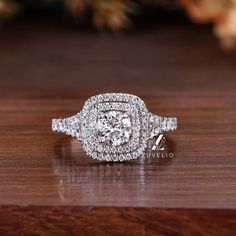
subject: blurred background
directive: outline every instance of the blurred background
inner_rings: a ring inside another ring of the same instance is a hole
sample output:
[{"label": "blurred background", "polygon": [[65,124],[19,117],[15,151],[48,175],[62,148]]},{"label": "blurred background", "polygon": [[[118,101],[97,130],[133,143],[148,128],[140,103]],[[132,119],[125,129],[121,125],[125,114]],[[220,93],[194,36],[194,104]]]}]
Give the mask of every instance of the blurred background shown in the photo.
[{"label": "blurred background", "polygon": [[90,96],[102,92],[120,91],[132,93],[137,93],[141,96],[158,95],[163,93],[166,97],[171,92],[179,93],[196,91],[196,93],[213,91],[217,93],[222,90],[235,92],[235,65],[236,55],[234,50],[236,43],[236,0],[230,0],[105,0],[41,0],[37,1],[27,0],[0,0],[0,88],[3,96],[8,97],[36,96],[41,93],[53,98],[62,97]]},{"label": "blurred background", "polygon": [[108,30],[114,32],[125,30],[129,30],[149,19],[149,23],[153,23],[154,19],[163,18],[167,21],[174,18],[178,20],[185,18],[192,22],[202,24],[210,24],[214,35],[218,38],[222,48],[229,50],[235,48],[236,42],[236,0],[41,0],[37,1],[27,0],[0,0],[0,19],[2,23],[14,19],[20,19],[23,17],[42,17],[63,18],[75,24],[79,27],[87,25],[93,26],[100,31]]}]

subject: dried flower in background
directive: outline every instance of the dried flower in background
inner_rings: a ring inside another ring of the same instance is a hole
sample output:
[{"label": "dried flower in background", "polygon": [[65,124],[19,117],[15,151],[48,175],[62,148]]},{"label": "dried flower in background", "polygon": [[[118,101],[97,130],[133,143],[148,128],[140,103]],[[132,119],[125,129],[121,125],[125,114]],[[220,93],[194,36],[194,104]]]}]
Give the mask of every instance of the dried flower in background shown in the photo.
[{"label": "dried flower in background", "polygon": [[15,13],[17,9],[17,5],[11,1],[9,0],[0,0],[0,19],[1,21],[11,16]]},{"label": "dried flower in background", "polygon": [[66,4],[68,8],[74,16],[75,16],[85,10],[87,6],[89,6],[91,1],[89,0],[65,0],[66,2]]},{"label": "dried flower in background", "polygon": [[217,36],[221,39],[221,43],[224,48],[227,49],[232,49],[236,47],[236,6],[233,6],[235,7],[231,9],[224,15],[218,20],[214,30]]},{"label": "dried flower in background", "polygon": [[127,15],[133,11],[133,8],[131,4],[131,1],[113,0],[109,1],[103,0],[97,0],[95,5],[94,23],[97,27],[101,28],[102,27],[107,27],[113,29],[111,30],[116,30],[121,28],[125,28],[128,26],[129,22]]},{"label": "dried flower in background", "polygon": [[125,28],[127,27],[129,23],[128,14],[134,12],[134,7],[135,9],[133,2],[129,0],[95,0],[67,0],[67,5],[74,15],[80,13],[88,7],[91,7],[93,10],[93,19],[94,25],[98,28],[108,28],[114,31]]},{"label": "dried flower in background", "polygon": [[[214,32],[219,38],[223,47],[229,49],[236,47],[236,0],[140,0],[138,1],[147,4],[154,4],[168,7],[175,6],[178,4],[186,10],[192,20],[198,23],[213,23],[214,27]],[[131,0],[66,0],[69,7],[73,14],[78,14],[85,10],[86,7],[89,6],[94,10],[93,20],[95,25],[99,28],[109,28],[113,30],[121,29],[127,27],[128,23],[128,13],[134,12],[133,1]]]},{"label": "dried flower in background", "polygon": [[231,49],[236,47],[236,0],[197,0],[199,1],[193,0],[181,0],[181,4],[185,7],[190,16],[194,21],[202,23],[207,22],[212,22],[214,26],[214,32],[219,38],[223,47],[226,49]]},{"label": "dried flower in background", "polygon": [[[92,9],[92,15],[94,24],[98,29],[107,28],[115,31],[126,28],[129,24],[129,15],[135,13],[136,9],[136,4],[147,5],[151,4],[150,8],[155,4],[162,7],[164,6],[168,9],[173,10],[178,6],[186,11],[192,20],[198,23],[212,23],[214,26],[214,32],[220,40],[221,43],[224,48],[229,49],[236,48],[236,0],[38,0],[38,6],[40,2],[45,6],[57,6],[58,3],[63,5],[64,1],[67,7],[74,16],[80,15],[88,9]],[[36,4],[29,0],[22,1],[6,0],[0,0],[0,20],[4,20],[16,12],[17,6],[21,4],[25,7],[30,4]],[[20,3],[17,5],[14,3],[16,2]]]}]

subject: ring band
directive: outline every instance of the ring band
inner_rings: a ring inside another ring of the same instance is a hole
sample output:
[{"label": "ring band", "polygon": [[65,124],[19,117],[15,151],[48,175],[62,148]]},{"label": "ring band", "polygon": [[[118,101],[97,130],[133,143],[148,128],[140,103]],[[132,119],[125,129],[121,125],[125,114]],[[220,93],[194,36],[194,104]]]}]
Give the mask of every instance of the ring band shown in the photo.
[{"label": "ring band", "polygon": [[82,142],[84,149],[88,155],[95,159],[103,161],[122,161],[135,159],[144,153],[148,140],[161,133],[177,129],[177,118],[173,117],[163,117],[155,115],[148,111],[142,99],[134,95],[121,93],[108,93],[91,97],[86,101],[82,111],[73,116],[66,118],[52,120],[52,130],[66,134],[76,138]]}]

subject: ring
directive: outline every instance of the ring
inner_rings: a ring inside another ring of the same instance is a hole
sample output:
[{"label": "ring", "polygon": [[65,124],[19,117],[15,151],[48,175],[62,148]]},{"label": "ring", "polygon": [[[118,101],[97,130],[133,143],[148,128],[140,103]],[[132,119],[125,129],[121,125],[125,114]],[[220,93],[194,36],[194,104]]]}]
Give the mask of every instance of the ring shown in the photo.
[{"label": "ring", "polygon": [[103,161],[123,161],[137,158],[143,154],[147,146],[148,141],[154,137],[164,132],[176,130],[177,126],[177,118],[173,117],[163,117],[155,115],[148,111],[145,104],[142,99],[135,95],[120,93],[107,93],[91,97],[86,101],[82,110],[74,116],[61,119],[52,119],[52,130],[66,134],[76,138],[81,141],[84,149],[88,155],[95,159]]}]

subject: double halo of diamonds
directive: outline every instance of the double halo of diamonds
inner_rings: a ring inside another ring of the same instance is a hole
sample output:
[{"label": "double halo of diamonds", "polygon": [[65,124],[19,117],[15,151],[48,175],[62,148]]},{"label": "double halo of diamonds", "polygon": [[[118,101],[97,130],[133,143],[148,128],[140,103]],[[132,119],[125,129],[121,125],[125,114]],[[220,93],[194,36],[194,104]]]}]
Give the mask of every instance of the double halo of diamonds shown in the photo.
[{"label": "double halo of diamonds", "polygon": [[90,97],[85,103],[82,111],[72,117],[61,119],[52,119],[52,130],[55,131],[61,132],[76,138],[81,141],[84,149],[88,155],[95,159],[103,161],[122,161],[135,159],[144,153],[149,139],[161,133],[168,131],[174,131],[177,127],[177,119],[169,117],[160,117],[149,112],[141,98],[134,95],[121,93],[108,93]]}]

